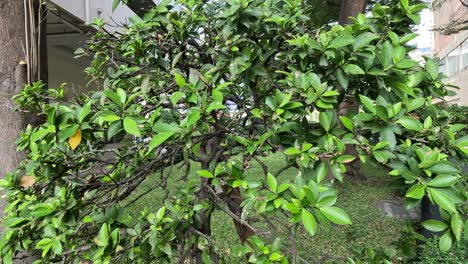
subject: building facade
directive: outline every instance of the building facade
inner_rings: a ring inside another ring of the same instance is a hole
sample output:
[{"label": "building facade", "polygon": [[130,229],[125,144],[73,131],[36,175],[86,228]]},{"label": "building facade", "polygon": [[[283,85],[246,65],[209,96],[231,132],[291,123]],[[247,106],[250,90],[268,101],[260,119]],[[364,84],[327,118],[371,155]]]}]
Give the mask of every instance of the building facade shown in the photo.
[{"label": "building facade", "polygon": [[78,94],[95,88],[88,84],[89,80],[83,71],[89,65],[89,61],[83,58],[75,59],[74,51],[78,48],[83,46],[85,42],[96,30],[90,25],[96,18],[101,18],[110,25],[107,29],[110,31],[118,31],[122,29],[119,25],[127,23],[129,17],[136,15],[142,7],[147,7],[158,2],[155,0],[135,0],[132,9],[125,5],[119,5],[115,10],[111,10],[114,0],[51,0],[51,4],[47,18],[47,36],[49,79],[48,84],[51,88],[60,86],[63,83],[67,83],[66,90],[68,95]]},{"label": "building facade", "polygon": [[433,54],[441,60],[441,64],[440,71],[448,76],[448,83],[458,86],[460,90],[455,90],[458,94],[453,97],[449,97],[448,100],[451,104],[468,105],[468,22],[468,0],[433,0],[432,5],[434,20],[434,37]]}]

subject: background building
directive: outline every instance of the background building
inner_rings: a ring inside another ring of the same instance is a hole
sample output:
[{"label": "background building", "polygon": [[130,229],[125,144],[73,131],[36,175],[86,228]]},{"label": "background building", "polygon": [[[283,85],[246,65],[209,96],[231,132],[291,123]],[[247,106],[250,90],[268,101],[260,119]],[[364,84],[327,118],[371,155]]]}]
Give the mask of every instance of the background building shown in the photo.
[{"label": "background building", "polygon": [[95,88],[87,86],[89,81],[83,71],[89,63],[86,59],[75,59],[74,51],[78,48],[84,45],[85,42],[96,29],[88,25],[97,18],[101,18],[112,26],[107,27],[109,31],[116,31],[120,30],[119,24],[127,23],[129,17],[136,15],[141,8],[159,2],[151,0],[137,0],[133,1],[132,9],[125,5],[119,5],[115,11],[112,11],[113,0],[52,0],[52,6],[50,7],[47,19],[47,30],[49,81],[49,87],[57,87],[64,83],[68,83],[66,91],[70,94],[81,92]]},{"label": "background building", "polygon": [[457,96],[448,99],[452,103],[464,105],[468,105],[468,15],[468,0],[433,0],[432,5],[434,20],[434,38],[433,55],[441,59],[441,66],[440,70],[448,76],[448,82],[460,87]]}]

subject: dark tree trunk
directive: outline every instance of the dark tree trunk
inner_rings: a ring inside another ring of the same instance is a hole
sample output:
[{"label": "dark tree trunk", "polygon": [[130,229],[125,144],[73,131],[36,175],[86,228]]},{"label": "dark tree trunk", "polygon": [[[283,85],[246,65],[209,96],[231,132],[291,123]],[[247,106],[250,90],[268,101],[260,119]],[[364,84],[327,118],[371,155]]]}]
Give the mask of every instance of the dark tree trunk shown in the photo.
[{"label": "dark tree trunk", "polygon": [[[4,178],[7,173],[17,168],[24,156],[24,154],[17,151],[15,142],[18,138],[22,130],[29,124],[35,124],[38,120],[35,114],[15,111],[14,112],[15,104],[12,97],[20,91],[27,83],[35,81],[40,78],[47,82],[48,73],[47,68],[46,27],[45,19],[43,15],[45,11],[45,6],[40,6],[40,0],[29,0],[31,4],[32,9],[25,8],[24,1],[18,0],[0,0],[0,177]],[[31,263],[35,260],[38,259],[34,253],[21,255],[14,263]],[[27,53],[36,58],[36,65],[33,67],[27,64],[32,60],[28,59]],[[3,215],[5,202],[2,198],[0,201],[0,215]],[[30,43],[36,43],[36,49],[31,54]],[[27,27],[30,23],[36,25],[34,29]],[[31,37],[33,30],[35,35]],[[0,226],[0,232],[4,227]]]},{"label": "dark tree trunk", "polygon": [[[227,203],[229,210],[233,213],[240,219],[242,216],[243,211],[241,205],[243,201],[242,194],[240,188],[231,188],[228,186],[223,186],[223,191],[227,198]],[[242,244],[246,243],[248,238],[249,238],[255,234],[253,230],[249,227],[241,223],[237,219],[233,219],[234,224],[241,243]]]},{"label": "dark tree trunk", "polygon": [[341,3],[340,11],[339,16],[339,24],[342,25],[350,24],[352,21],[350,17],[354,17],[358,15],[360,13],[364,13],[368,0],[342,0]]},{"label": "dark tree trunk", "polygon": [[19,91],[20,91],[27,80],[26,67],[26,57],[23,48],[25,44],[24,10],[23,1],[13,0],[4,0],[0,2],[0,103],[0,177],[4,177],[7,172],[12,170],[17,167],[23,156],[16,151],[16,147],[14,143],[27,123],[28,118],[25,114],[12,112],[15,105],[11,98]]},{"label": "dark tree trunk", "polygon": [[[341,6],[339,16],[339,25],[346,25],[352,23],[351,17],[356,17],[360,13],[364,13],[367,5],[368,0],[341,0]],[[352,155],[355,157],[355,161],[346,164],[347,174],[353,176],[358,176],[362,174],[360,170],[361,166],[357,151],[353,145],[347,145],[345,150],[345,154]],[[341,115],[345,115],[352,111],[357,112],[356,105],[354,100],[350,100],[344,99],[339,107],[339,111]]]}]

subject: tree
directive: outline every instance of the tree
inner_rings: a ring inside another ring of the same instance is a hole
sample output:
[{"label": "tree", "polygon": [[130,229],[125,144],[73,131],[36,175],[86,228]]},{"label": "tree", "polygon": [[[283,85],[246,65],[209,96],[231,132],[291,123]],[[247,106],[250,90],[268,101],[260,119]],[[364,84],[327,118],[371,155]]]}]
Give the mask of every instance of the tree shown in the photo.
[{"label": "tree", "polygon": [[359,13],[363,13],[365,11],[368,0],[357,0],[359,1],[351,0],[341,0],[341,5],[339,17],[339,23],[343,25],[352,23],[351,17],[356,17]]},{"label": "tree", "polygon": [[[422,5],[410,5],[404,0],[390,6],[374,5],[371,17],[360,15],[348,26],[335,25],[329,29],[310,29],[300,0],[276,1],[179,1],[176,8],[165,2],[152,9],[143,20],[134,18],[126,33],[115,35],[107,33],[101,20],[96,22],[99,31],[77,55],[92,57],[92,62],[86,71],[103,85],[96,92],[70,103],[63,102],[60,91],[39,89],[40,82],[25,88],[16,98],[17,103],[47,117],[42,125],[25,129],[18,146],[29,154],[18,169],[1,182],[10,203],[5,221],[6,228],[0,247],[4,263],[10,263],[18,252],[40,250],[44,262],[142,263],[161,262],[221,262],[223,256],[215,249],[211,227],[213,212],[220,211],[232,219],[239,234],[239,243],[230,253],[241,262],[266,263],[295,263],[307,256],[298,255],[296,233],[305,232],[313,236],[323,224],[350,225],[352,220],[343,210],[335,206],[337,195],[335,185],[344,180],[345,165],[355,158],[344,153],[346,145],[355,145],[361,161],[374,160],[391,168],[390,175],[401,178],[407,185],[406,202],[409,207],[418,205],[424,196],[440,206],[445,222],[432,220],[422,223],[426,228],[444,231],[440,244],[444,252],[462,238],[464,218],[462,206],[467,196],[456,187],[461,178],[460,167],[467,159],[468,138],[458,136],[460,125],[447,124],[432,103],[433,99],[443,99],[448,93],[436,63],[428,58],[424,66],[409,58],[407,42],[415,37],[408,27],[416,20]],[[157,207],[131,216],[127,208],[144,195],[151,195],[155,192],[166,192],[166,200]],[[279,171],[271,171],[260,158],[273,152],[282,152],[289,164]],[[344,97],[354,97],[360,113],[353,116],[339,114],[339,107]],[[158,177],[158,186],[137,196],[129,197],[147,177]],[[167,183],[175,165],[186,170],[176,176],[181,183],[176,190],[169,189]],[[252,179],[245,174],[253,166],[262,167],[263,175]],[[293,179],[286,179],[281,175],[287,168],[295,168],[298,175]],[[284,223],[289,227],[286,239],[275,228]],[[192,167],[199,168],[196,176],[188,175]],[[333,173],[332,179],[326,177],[328,170]]]},{"label": "tree", "polygon": [[[0,127],[0,143],[2,147],[0,150],[0,178],[3,178],[7,172],[16,168],[24,157],[21,153],[16,151],[15,142],[21,132],[29,122],[34,122],[35,115],[21,112],[14,112],[15,104],[11,98],[22,89],[23,85],[39,79],[47,80],[47,63],[45,23],[40,23],[44,16],[43,15],[45,11],[40,1],[27,1],[31,8],[26,10],[33,10],[33,14],[25,15],[25,8],[23,2],[19,1],[3,1],[0,7],[0,47],[3,47],[0,51],[0,90],[0,120],[2,120]],[[41,30],[36,30],[39,24]],[[31,65],[32,60],[37,64]],[[42,47],[37,45],[42,43]]]}]

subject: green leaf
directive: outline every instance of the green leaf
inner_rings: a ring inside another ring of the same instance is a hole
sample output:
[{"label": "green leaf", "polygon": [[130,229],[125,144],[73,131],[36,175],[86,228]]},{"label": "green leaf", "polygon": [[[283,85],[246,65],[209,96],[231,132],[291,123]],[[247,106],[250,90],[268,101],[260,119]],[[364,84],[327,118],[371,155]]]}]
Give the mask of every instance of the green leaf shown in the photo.
[{"label": "green leaf", "polygon": [[224,109],[227,107],[221,103],[217,102],[214,102],[210,103],[210,104],[206,110],[207,113],[209,113],[213,111],[213,110],[217,110]]},{"label": "green leaf", "polygon": [[128,133],[134,135],[138,137],[141,135],[137,124],[136,121],[129,117],[125,117],[123,121],[124,130]]},{"label": "green leaf", "polygon": [[393,59],[394,63],[398,63],[399,62],[405,57],[406,53],[406,49],[402,46],[399,46],[395,48],[393,54]]},{"label": "green leaf", "polygon": [[429,168],[430,171],[437,174],[448,174],[450,175],[459,174],[459,170],[455,167],[451,165],[441,163],[443,164],[437,164]]},{"label": "green leaf", "polygon": [[278,184],[276,179],[275,176],[274,176],[270,173],[268,173],[267,178],[267,182],[268,186],[272,192],[276,193],[277,192],[277,188]]},{"label": "green leaf", "polygon": [[317,183],[319,183],[326,177],[328,169],[327,163],[320,161],[318,165],[316,170],[317,176]]},{"label": "green leaf", "polygon": [[344,35],[346,36],[339,36],[332,40],[330,44],[329,43],[328,48],[340,48],[349,45],[353,44],[355,42],[355,38],[349,35]]},{"label": "green leaf", "polygon": [[464,236],[463,236],[465,240],[468,240],[468,218],[465,222],[464,226],[463,230],[464,228]]},{"label": "green leaf", "polygon": [[417,98],[415,99],[410,101],[407,105],[407,111],[410,112],[419,108],[424,105],[424,104],[426,100],[425,98]]},{"label": "green leaf", "polygon": [[380,105],[376,105],[376,113],[378,117],[382,120],[387,122],[389,119],[389,115],[387,110],[384,106]]},{"label": "green leaf", "polygon": [[376,108],[373,101],[369,98],[363,95],[359,95],[360,99],[362,103],[371,113],[376,114]]},{"label": "green leaf", "polygon": [[157,211],[156,216],[156,220],[158,221],[162,220],[164,216],[166,211],[166,207],[164,206],[162,207]]},{"label": "green leaf", "polygon": [[382,45],[381,52],[379,57],[383,67],[388,67],[392,61],[393,53],[393,48],[392,44],[388,41],[384,41],[386,42]]},{"label": "green leaf", "polygon": [[427,129],[431,128],[433,123],[432,118],[431,116],[428,116],[424,121],[423,127],[426,129]]},{"label": "green leaf", "polygon": [[369,32],[364,32],[357,37],[356,40],[353,45],[353,51],[356,51],[361,48],[367,45],[374,40],[379,38],[380,37],[376,34]]},{"label": "green leaf", "polygon": [[286,149],[284,153],[287,155],[296,155],[301,153],[302,152],[298,149],[294,147],[289,147],[291,148]]},{"label": "green leaf", "polygon": [[214,178],[213,174],[210,171],[206,170],[199,170],[198,173],[201,176],[207,178]]},{"label": "green leaf", "polygon": [[177,73],[174,74],[176,83],[180,88],[182,88],[186,86],[186,82],[184,78],[181,74]]},{"label": "green leaf", "polygon": [[52,243],[52,251],[57,255],[61,255],[62,253],[62,249],[63,251],[61,243],[59,239],[54,239]]},{"label": "green leaf", "polygon": [[365,74],[364,70],[360,67],[358,65],[352,64],[348,64],[344,66],[344,71],[349,74],[356,75],[358,75]]},{"label": "green leaf", "polygon": [[462,233],[464,225],[463,227],[463,221],[459,213],[457,212],[452,215],[451,222],[451,228],[454,235],[457,241],[459,241],[461,238]]},{"label": "green leaf", "polygon": [[347,225],[352,224],[351,220],[347,214],[346,212],[345,212],[341,209],[337,207],[321,207],[320,210],[325,217],[332,222],[336,224],[343,225]]},{"label": "green leaf", "polygon": [[342,69],[338,68],[336,72],[336,77],[339,84],[346,90],[348,88],[349,84],[349,78],[346,73],[344,73]]},{"label": "green leaf", "polygon": [[408,10],[409,4],[409,0],[400,0],[400,4],[401,3],[403,8],[406,10]]},{"label": "green leaf", "polygon": [[447,211],[455,213],[456,212],[456,208],[454,203],[452,199],[446,194],[445,193],[433,188],[430,188],[430,192],[434,201],[443,209]]},{"label": "green leaf", "polygon": [[338,157],[337,157],[336,161],[340,163],[348,163],[353,161],[357,157],[355,157],[351,155],[342,155]]},{"label": "green leaf", "polygon": [[28,221],[26,218],[20,217],[10,217],[12,218],[7,218],[3,221],[3,225],[7,227],[15,227],[20,225]]},{"label": "green leaf", "polygon": [[411,130],[418,131],[422,131],[423,129],[423,125],[417,120],[411,117],[403,116],[405,117],[401,117],[396,123],[398,123],[402,125],[404,127]]},{"label": "green leaf", "polygon": [[302,213],[301,214],[302,218],[302,222],[305,228],[312,236],[315,235],[316,229],[316,222],[314,216],[306,209],[302,209]]},{"label": "green leaf", "polygon": [[452,244],[452,237],[449,230],[442,235],[442,236],[439,241],[439,248],[442,252],[446,252],[451,248]]},{"label": "green leaf", "polygon": [[458,177],[456,177],[454,176],[441,174],[433,179],[428,183],[429,186],[436,187],[447,187],[451,186],[458,181]]},{"label": "green leaf", "polygon": [[334,117],[335,112],[327,110],[326,112],[320,112],[319,117],[319,121],[322,127],[328,132],[332,127],[333,122],[335,118]]},{"label": "green leaf", "polygon": [[120,102],[122,105],[126,103],[127,99],[127,95],[125,91],[126,90],[120,89],[122,88],[117,88],[117,95],[119,98]]},{"label": "green leaf", "polygon": [[82,123],[83,121],[90,112],[90,108],[91,108],[92,101],[88,101],[79,111],[79,114],[78,119],[79,123]]},{"label": "green leaf", "polygon": [[439,232],[444,230],[448,228],[448,226],[446,223],[436,220],[427,220],[422,223],[422,226],[426,229],[433,232]]},{"label": "green leaf", "polygon": [[180,91],[176,91],[178,92],[173,93],[170,98],[171,103],[175,106],[178,102],[180,99],[181,98],[183,97],[184,93]]},{"label": "green leaf", "polygon": [[46,204],[41,204],[41,205],[36,207],[30,214],[36,217],[43,217],[48,215],[54,212],[55,210],[55,209],[52,205]]},{"label": "green leaf", "polygon": [[416,184],[411,187],[406,194],[406,197],[408,197],[416,199],[422,199],[425,193],[425,186],[420,184]]},{"label": "green leaf", "polygon": [[97,237],[94,240],[95,243],[100,247],[106,247],[109,243],[109,232],[107,223],[104,223],[101,228],[99,232]]},{"label": "green leaf", "polygon": [[102,93],[114,103],[118,106],[121,107],[123,106],[123,103],[122,103],[120,98],[118,94],[110,90],[106,90]]},{"label": "green leaf", "polygon": [[375,159],[379,162],[384,164],[388,162],[388,157],[386,152],[384,151],[373,151],[373,153],[372,153]]},{"label": "green leaf", "polygon": [[352,121],[352,120],[345,116],[340,116],[341,123],[350,131],[353,132],[354,130],[354,125]]},{"label": "green leaf", "polygon": [[121,2],[123,0],[114,0],[112,4],[112,12],[114,12]]},{"label": "green leaf", "polygon": [[176,133],[174,132],[161,132],[154,136],[150,142],[148,148],[149,146],[148,153],[162,144],[166,141],[173,135]]},{"label": "green leaf", "polygon": [[428,73],[432,80],[436,80],[439,74],[439,68],[437,64],[434,60],[430,59],[429,58],[426,62],[425,67],[426,72]]},{"label": "green leaf", "polygon": [[213,101],[218,103],[222,104],[223,100],[223,93],[222,93],[220,88],[218,88],[213,90],[212,95]]},{"label": "green leaf", "polygon": [[390,126],[386,126],[386,127],[381,128],[380,135],[383,141],[387,141],[389,144],[390,149],[392,150],[395,148],[396,144],[396,138],[394,133],[391,127]]},{"label": "green leaf", "polygon": [[270,261],[278,261],[284,258],[284,256],[277,252],[273,252],[269,258]]}]

